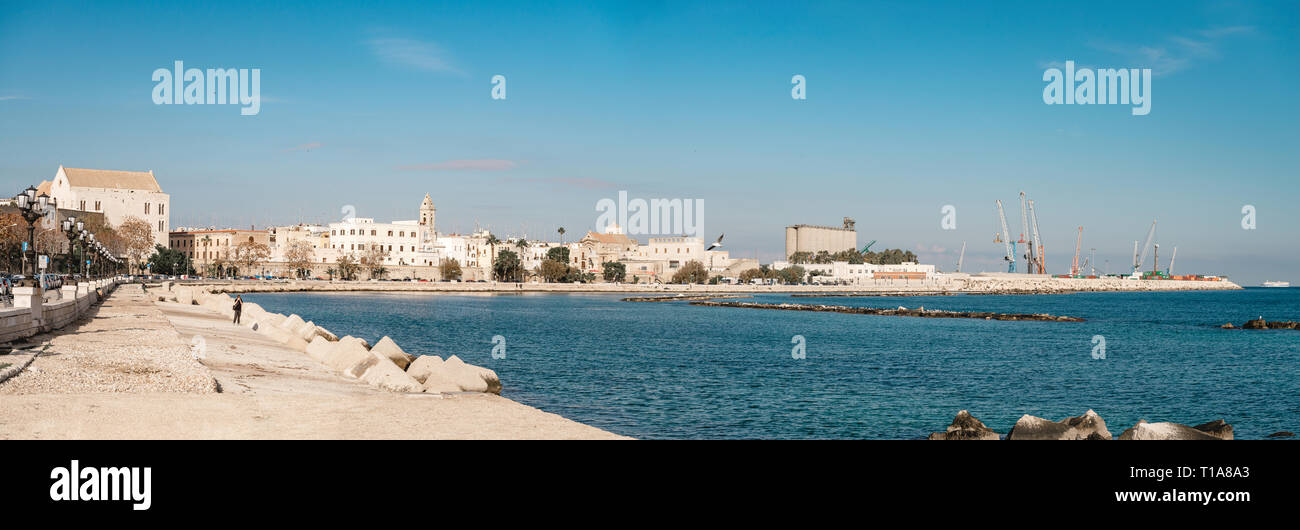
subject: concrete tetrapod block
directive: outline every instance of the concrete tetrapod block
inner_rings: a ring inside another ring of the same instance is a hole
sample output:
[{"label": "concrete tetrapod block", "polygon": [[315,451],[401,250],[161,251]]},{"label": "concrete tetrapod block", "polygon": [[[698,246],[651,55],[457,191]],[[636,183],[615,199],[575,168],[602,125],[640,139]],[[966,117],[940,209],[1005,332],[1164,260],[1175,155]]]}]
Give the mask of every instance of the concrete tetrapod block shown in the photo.
[{"label": "concrete tetrapod block", "polygon": [[465,363],[456,356],[452,355],[444,361],[439,370],[435,373],[442,376],[458,385],[462,391],[471,392],[490,392],[499,394],[501,386],[498,378],[494,371]]},{"label": "concrete tetrapod block", "polygon": [[445,393],[458,392],[462,391],[460,386],[440,373],[427,374],[425,381],[421,382],[424,393]]},{"label": "concrete tetrapod block", "polygon": [[267,312],[258,304],[250,302],[245,302],[243,305],[241,317],[241,321],[246,320],[255,321],[267,315]]},{"label": "concrete tetrapod block", "polygon": [[328,367],[337,372],[346,375],[352,367],[369,359],[371,355],[368,348],[363,340],[348,335],[335,344],[326,355],[324,363]]},{"label": "concrete tetrapod block", "polygon": [[440,356],[428,355],[423,355],[415,358],[406,368],[407,373],[423,384],[430,374],[437,372],[441,369],[443,362]]},{"label": "concrete tetrapod block", "polygon": [[370,350],[367,357],[349,368],[344,372],[345,376],[358,378],[370,385],[394,392],[422,392],[423,386],[395,364],[387,356]]},{"label": "concrete tetrapod block", "polygon": [[296,314],[292,314],[279,324],[280,326],[285,329],[295,333],[298,328],[306,322]]},{"label": "concrete tetrapod block", "polygon": [[400,368],[406,370],[415,357],[406,353],[388,336],[384,336],[371,349],[371,351],[379,353],[390,359]]},{"label": "concrete tetrapod block", "polygon": [[305,351],[311,358],[323,363],[331,350],[335,347],[336,343],[329,341],[322,337],[317,336],[309,343]]},{"label": "concrete tetrapod block", "polygon": [[316,325],[315,333],[329,341],[334,342],[338,341],[340,339],[335,334],[324,328]]}]

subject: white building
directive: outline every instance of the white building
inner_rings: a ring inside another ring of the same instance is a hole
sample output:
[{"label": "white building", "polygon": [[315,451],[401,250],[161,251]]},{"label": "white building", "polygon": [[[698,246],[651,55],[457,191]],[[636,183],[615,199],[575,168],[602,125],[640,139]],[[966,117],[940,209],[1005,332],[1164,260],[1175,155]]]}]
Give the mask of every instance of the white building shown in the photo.
[{"label": "white building", "polygon": [[[935,280],[935,266],[908,262],[897,264],[852,264],[842,261],[823,264],[798,264],[809,276],[805,279],[810,283],[829,283],[849,285],[877,284],[886,285],[890,282],[931,281]],[[786,268],[793,265],[785,261],[778,261],[772,263],[772,268],[778,270]]]},{"label": "white building", "polygon": [[155,244],[167,246],[169,242],[169,195],[163,192],[152,172],[66,168],[60,165],[52,181],[43,181],[37,189],[57,199],[59,208],[102,213],[107,221],[114,226],[119,226],[130,217],[136,217],[148,223],[153,232]]},{"label": "white building", "polygon": [[384,265],[407,266],[437,266],[440,260],[434,250],[437,238],[434,224],[436,211],[430,197],[427,193],[420,207],[420,216],[418,220],[405,220],[379,224],[372,218],[355,217],[328,225],[329,249],[335,251],[338,257],[348,255],[359,261],[372,251],[382,252]]}]

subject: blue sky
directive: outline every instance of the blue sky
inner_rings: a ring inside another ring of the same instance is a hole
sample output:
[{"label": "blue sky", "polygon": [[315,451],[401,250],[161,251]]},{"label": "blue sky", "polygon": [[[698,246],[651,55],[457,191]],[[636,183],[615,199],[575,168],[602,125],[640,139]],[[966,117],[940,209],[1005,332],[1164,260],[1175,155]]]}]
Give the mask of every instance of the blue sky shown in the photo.
[{"label": "blue sky", "polygon": [[[385,3],[380,7],[351,3],[84,3],[0,1],[0,184],[15,191],[51,176],[58,165],[154,171],[172,199],[172,225],[241,225],[335,220],[344,204],[378,220],[412,219],[425,192],[434,196],[441,230],[466,232],[479,223],[499,234],[554,238],[558,225],[575,235],[595,226],[595,202],[626,189],[632,197],[704,199],[706,231],[724,233],[732,254],[777,259],[783,251],[783,226],[796,223],[837,224],[844,215],[857,219],[861,242],[912,249],[928,261],[950,269],[964,240],[968,270],[1000,268],[1001,247],[993,243],[995,198],[1007,202],[1013,233],[1019,230],[1018,191],[1036,200],[1051,272],[1065,272],[1073,253],[1076,226],[1085,226],[1083,248],[1119,272],[1154,217],[1162,250],[1180,247],[1175,273],[1222,273],[1252,284],[1269,278],[1300,281],[1296,174],[1300,8],[1292,2],[1048,3],[1041,2],[741,3]],[[1152,113],[1135,117],[1122,105],[1050,106],[1042,103],[1043,69],[1067,61],[1100,68],[1152,68]],[[257,116],[241,116],[237,106],[153,105],[151,73],[180,59],[195,68],[261,68],[262,107]],[[807,100],[789,98],[793,74],[807,77]],[[490,98],[492,75],[507,77],[507,100]],[[941,207],[957,207],[957,230],[941,230]],[[1241,230],[1241,207],[1256,206],[1257,229]]]}]

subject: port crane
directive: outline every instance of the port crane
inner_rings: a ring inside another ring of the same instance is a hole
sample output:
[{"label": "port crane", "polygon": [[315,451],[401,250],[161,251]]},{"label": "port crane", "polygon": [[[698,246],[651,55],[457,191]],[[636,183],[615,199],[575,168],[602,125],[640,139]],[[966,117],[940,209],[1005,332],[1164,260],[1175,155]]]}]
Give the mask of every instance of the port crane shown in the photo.
[{"label": "port crane", "polygon": [[1177,253],[1177,248],[1175,245],[1173,252],[1169,265],[1166,271],[1166,275],[1172,276],[1172,272]]},{"label": "port crane", "polygon": [[869,251],[870,247],[876,243],[877,241],[875,240],[871,240],[873,241],[868,242],[861,252],[861,253],[865,255]]},{"label": "port crane", "polygon": [[960,253],[959,258],[957,262],[955,272],[961,272],[962,265],[964,260],[964,255],[966,247],[966,243],[964,240],[962,246]]},{"label": "port crane", "polygon": [[1034,265],[1034,245],[1026,240],[1026,235],[1029,234],[1028,212],[1026,204],[1026,194],[1022,190],[1019,195],[1020,197],[1021,227],[1020,237],[1017,243],[1021,244],[1026,251],[1024,257],[1027,261],[1027,272],[1032,274]]},{"label": "port crane", "polygon": [[1150,228],[1145,241],[1142,246],[1139,254],[1139,248],[1136,240],[1135,242],[1132,275],[1136,277],[1140,273],[1142,264],[1145,262],[1145,258],[1154,238],[1157,224],[1157,220],[1153,219],[1153,222]]},{"label": "port crane", "polygon": [[1081,240],[1083,228],[1081,225],[1078,229],[1078,235],[1076,241],[1076,249],[1073,260],[1071,270],[1071,276],[1079,276],[1082,269],[1080,263]]},{"label": "port crane", "polygon": [[1004,210],[1001,200],[996,200],[997,211],[1000,222],[1001,229],[1001,233],[995,233],[994,243],[1000,242],[1004,243],[1006,252],[1004,258],[1008,263],[1008,272],[1012,273],[1016,272],[1015,257],[1015,242],[1011,240],[1007,226]]},{"label": "port crane", "polygon": [[1028,211],[1032,229],[1032,245],[1031,249],[1033,254],[1030,273],[1032,273],[1036,270],[1038,274],[1045,274],[1045,266],[1044,249],[1040,237],[1039,227],[1033,200],[1028,200]]}]

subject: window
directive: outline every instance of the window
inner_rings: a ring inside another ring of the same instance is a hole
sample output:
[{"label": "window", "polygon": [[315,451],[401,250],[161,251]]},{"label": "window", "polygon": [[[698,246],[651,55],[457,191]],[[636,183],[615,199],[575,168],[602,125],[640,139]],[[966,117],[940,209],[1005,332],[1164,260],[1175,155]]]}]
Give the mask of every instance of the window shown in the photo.
[{"label": "window", "polygon": [[163,231],[164,229],[164,221],[160,220],[159,219],[158,225],[158,229],[159,231]]},{"label": "window", "polygon": [[373,236],[377,235],[377,231],[373,229],[370,231],[370,235]]},{"label": "window", "polygon": [[[94,207],[95,211],[100,211],[101,209],[101,201],[95,201]],[[83,202],[83,210],[84,208],[84,200]]]},{"label": "window", "polygon": [[[399,237],[405,237],[405,233],[404,231],[400,231],[399,233]],[[391,237],[391,233],[390,231],[390,235]]]},{"label": "window", "polygon": [[160,204],[158,207],[158,214],[160,215],[164,215],[165,211],[165,204]]},{"label": "window", "polygon": [[150,213],[150,203],[145,202],[147,203],[144,203],[144,212],[146,215]]},{"label": "window", "polygon": [[355,229],[351,229],[350,231],[349,229],[349,235],[355,235]]},{"label": "window", "polygon": [[81,202],[80,200],[80,205],[79,210],[84,211],[85,211],[85,202],[83,199]]},{"label": "window", "polygon": [[394,231],[390,230],[387,233],[388,238],[393,236],[393,232]]}]

